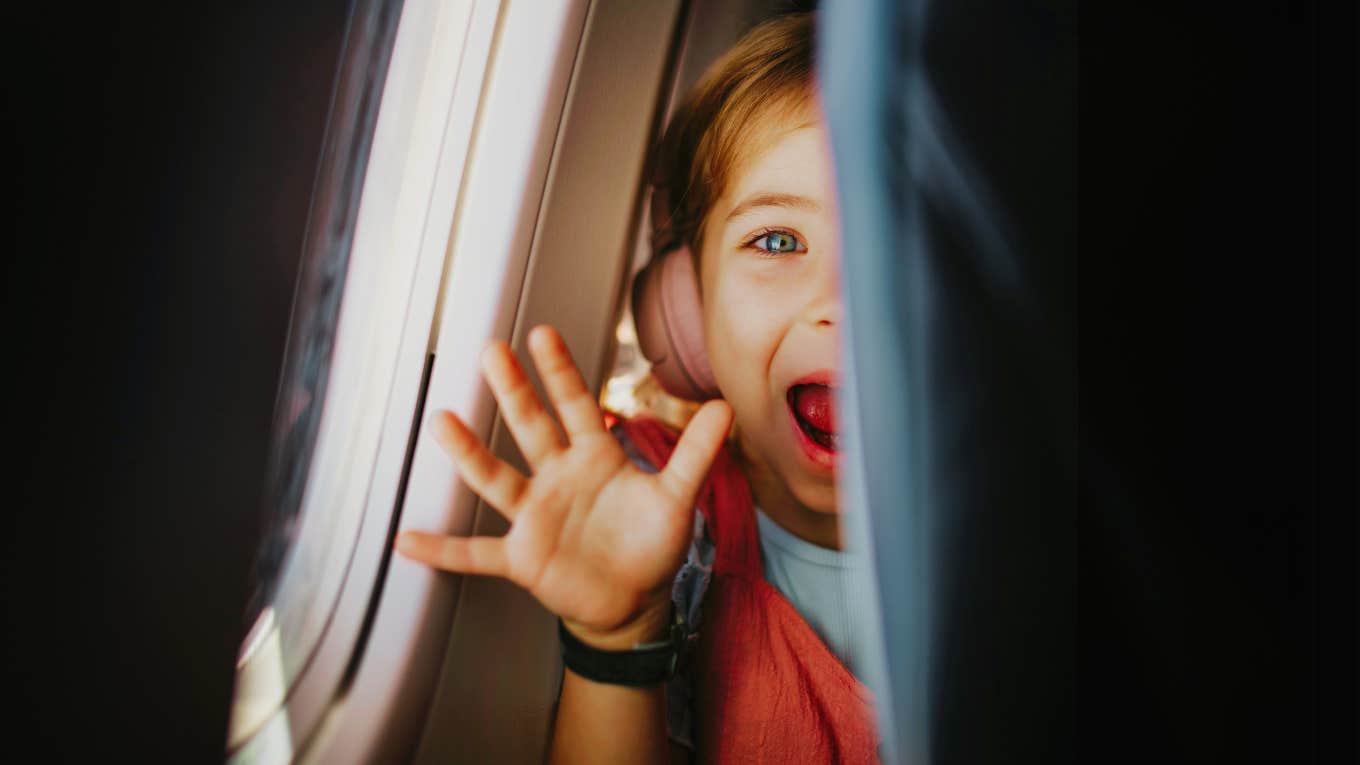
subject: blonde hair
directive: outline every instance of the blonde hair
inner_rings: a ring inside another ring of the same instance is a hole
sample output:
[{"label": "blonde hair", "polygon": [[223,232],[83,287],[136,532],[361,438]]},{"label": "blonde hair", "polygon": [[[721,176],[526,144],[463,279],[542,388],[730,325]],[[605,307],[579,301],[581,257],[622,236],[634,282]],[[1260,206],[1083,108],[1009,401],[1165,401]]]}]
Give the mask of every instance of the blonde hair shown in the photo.
[{"label": "blonde hair", "polygon": [[654,206],[653,245],[659,251],[680,244],[688,245],[697,259],[701,249],[705,223],[714,205],[743,164],[757,154],[759,131],[771,115],[805,110],[812,101],[815,45],[813,13],[801,12],[772,17],[750,30],[729,50],[712,64],[676,110],[654,156],[653,187],[663,204]]},{"label": "blonde hair", "polygon": [[[706,219],[744,163],[759,154],[761,133],[772,114],[799,114],[811,103],[813,95],[814,58],[813,14],[804,12],[775,16],[754,27],[710,66],[676,109],[652,159],[652,248],[655,254],[683,244],[689,247],[697,265]],[[627,391],[604,392],[606,408],[627,416],[644,412],[681,431],[700,405],[667,394],[651,374],[638,370],[611,381],[625,384]],[[736,439],[735,422],[728,438]]]}]

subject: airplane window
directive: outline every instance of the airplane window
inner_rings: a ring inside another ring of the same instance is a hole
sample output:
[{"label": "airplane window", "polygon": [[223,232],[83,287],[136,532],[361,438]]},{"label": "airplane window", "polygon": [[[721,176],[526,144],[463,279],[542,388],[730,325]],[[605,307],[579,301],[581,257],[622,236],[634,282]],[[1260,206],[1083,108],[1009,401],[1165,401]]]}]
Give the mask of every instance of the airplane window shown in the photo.
[{"label": "airplane window", "polygon": [[399,0],[360,2],[352,9],[347,38],[337,35],[341,45],[325,145],[315,186],[297,282],[281,381],[276,399],[261,547],[257,555],[247,616],[252,627],[240,649],[238,668],[260,655],[259,671],[242,674],[238,690],[247,703],[233,721],[234,733],[247,734],[278,706],[309,657],[332,609],[355,538],[363,504],[309,501],[309,495],[335,482],[337,474],[358,467],[349,463],[346,447],[352,428],[342,423],[327,429],[322,426],[333,399],[354,385],[333,375],[343,313],[373,313],[378,295],[372,290],[348,291],[356,219],[385,73],[402,4]]}]

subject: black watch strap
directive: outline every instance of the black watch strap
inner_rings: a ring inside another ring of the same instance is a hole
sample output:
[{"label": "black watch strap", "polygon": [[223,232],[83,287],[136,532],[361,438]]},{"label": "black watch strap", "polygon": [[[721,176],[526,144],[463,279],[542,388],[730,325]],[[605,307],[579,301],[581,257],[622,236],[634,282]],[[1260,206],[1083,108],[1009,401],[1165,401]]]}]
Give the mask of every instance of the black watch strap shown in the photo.
[{"label": "black watch strap", "polygon": [[674,674],[687,633],[684,622],[677,615],[665,639],[652,643],[640,644],[629,650],[605,650],[594,648],[580,641],[559,621],[559,633],[565,665],[578,675],[597,682],[634,687],[648,687],[666,682]]}]

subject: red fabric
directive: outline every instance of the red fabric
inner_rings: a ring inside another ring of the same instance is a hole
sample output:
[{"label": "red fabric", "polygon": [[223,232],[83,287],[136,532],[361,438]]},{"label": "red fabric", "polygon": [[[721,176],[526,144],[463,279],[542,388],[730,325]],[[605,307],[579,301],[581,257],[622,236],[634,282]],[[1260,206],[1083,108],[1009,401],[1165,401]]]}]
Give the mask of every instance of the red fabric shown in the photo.
[{"label": "red fabric", "polygon": [[[869,692],[835,657],[793,606],[763,578],[758,533],[750,490],[741,468],[725,448],[714,462],[697,501],[716,549],[712,578],[704,597],[696,660],[691,669],[694,686],[694,741],[699,763],[876,763],[877,741]],[[650,463],[664,468],[679,436],[653,418],[620,419],[627,436]]]}]

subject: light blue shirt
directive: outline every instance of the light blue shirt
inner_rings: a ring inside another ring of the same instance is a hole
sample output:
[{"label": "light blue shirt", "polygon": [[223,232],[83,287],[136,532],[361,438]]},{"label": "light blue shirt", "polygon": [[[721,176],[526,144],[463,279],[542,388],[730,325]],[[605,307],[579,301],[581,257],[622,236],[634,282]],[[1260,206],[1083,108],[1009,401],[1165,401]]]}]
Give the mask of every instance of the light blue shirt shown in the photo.
[{"label": "light blue shirt", "polygon": [[823,548],[799,538],[780,526],[756,507],[764,576],[798,611],[833,653],[855,675],[869,648],[865,642],[869,635],[869,623],[854,589],[857,585],[857,571],[866,563],[862,554]]}]

